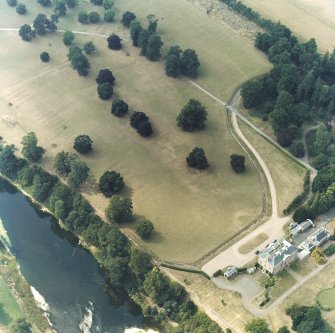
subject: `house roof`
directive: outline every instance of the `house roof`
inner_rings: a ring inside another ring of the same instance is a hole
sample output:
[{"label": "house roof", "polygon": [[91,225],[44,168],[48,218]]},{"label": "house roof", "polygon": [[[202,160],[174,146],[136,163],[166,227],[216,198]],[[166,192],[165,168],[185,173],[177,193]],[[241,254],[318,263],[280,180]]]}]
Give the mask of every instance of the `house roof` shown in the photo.
[{"label": "house roof", "polygon": [[267,260],[270,265],[274,267],[275,266],[284,261],[289,257],[297,252],[297,248],[285,239],[282,239],[278,241],[276,240],[272,243],[267,246],[264,250],[259,253],[259,257],[264,260]]}]

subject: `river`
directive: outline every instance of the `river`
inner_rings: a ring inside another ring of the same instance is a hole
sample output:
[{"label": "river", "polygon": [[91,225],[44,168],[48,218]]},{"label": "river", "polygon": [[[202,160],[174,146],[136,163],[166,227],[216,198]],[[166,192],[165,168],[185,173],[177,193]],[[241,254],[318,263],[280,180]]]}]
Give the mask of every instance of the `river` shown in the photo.
[{"label": "river", "polygon": [[89,252],[78,245],[76,239],[69,234],[60,229],[55,219],[45,214],[38,212],[26,197],[1,180],[0,205],[0,217],[7,232],[11,245],[11,250],[16,257],[23,275],[30,285],[34,288],[33,291],[50,313],[50,320],[57,332],[62,333],[97,332],[120,333],[131,327],[141,327],[142,317],[129,302],[116,302],[108,294],[105,287],[106,281],[97,263]]}]

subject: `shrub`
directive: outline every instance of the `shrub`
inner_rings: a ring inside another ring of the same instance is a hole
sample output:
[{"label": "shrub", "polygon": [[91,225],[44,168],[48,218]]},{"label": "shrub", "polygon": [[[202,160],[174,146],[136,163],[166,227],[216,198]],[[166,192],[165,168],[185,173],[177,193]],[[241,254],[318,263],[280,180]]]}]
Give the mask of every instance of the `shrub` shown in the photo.
[{"label": "shrub", "polygon": [[125,11],[127,12],[123,13],[122,17],[121,22],[122,23],[124,27],[128,27],[129,28],[132,21],[136,19],[136,15],[133,13],[129,11]]},{"label": "shrub", "polygon": [[189,167],[201,170],[208,168],[209,166],[205,153],[203,148],[196,147],[191,151],[186,159],[186,161]]},{"label": "shrub", "polygon": [[136,225],[135,228],[136,233],[142,238],[144,239],[148,239],[151,235],[154,229],[154,226],[152,222],[144,218],[143,218],[139,220]]},{"label": "shrub", "polygon": [[49,62],[50,58],[49,54],[48,53],[44,51],[44,53],[43,51],[40,55],[40,58],[42,62]]},{"label": "shrub", "polygon": [[128,104],[121,99],[114,99],[112,103],[111,113],[115,116],[120,117],[124,116],[128,111]]},{"label": "shrub", "polygon": [[113,86],[109,83],[101,83],[103,84],[99,84],[97,88],[97,92],[99,96],[102,100],[106,100],[110,98],[112,96],[113,92]]}]

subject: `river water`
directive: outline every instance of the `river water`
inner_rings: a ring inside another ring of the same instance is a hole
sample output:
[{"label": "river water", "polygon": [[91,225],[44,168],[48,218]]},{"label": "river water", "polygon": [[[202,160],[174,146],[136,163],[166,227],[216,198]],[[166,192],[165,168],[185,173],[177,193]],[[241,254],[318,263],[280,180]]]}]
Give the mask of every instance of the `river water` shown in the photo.
[{"label": "river water", "polygon": [[25,196],[13,189],[8,184],[1,181],[0,204],[0,217],[7,232],[11,245],[11,250],[16,257],[23,275],[30,285],[34,288],[33,291],[50,313],[50,320],[57,332],[61,333],[98,332],[119,333],[124,332],[127,327],[141,327],[142,317],[129,302],[118,304],[110,297],[105,288],[106,281],[98,265],[92,256],[84,249],[78,245],[76,239],[59,228],[56,222],[52,217],[39,213]]}]

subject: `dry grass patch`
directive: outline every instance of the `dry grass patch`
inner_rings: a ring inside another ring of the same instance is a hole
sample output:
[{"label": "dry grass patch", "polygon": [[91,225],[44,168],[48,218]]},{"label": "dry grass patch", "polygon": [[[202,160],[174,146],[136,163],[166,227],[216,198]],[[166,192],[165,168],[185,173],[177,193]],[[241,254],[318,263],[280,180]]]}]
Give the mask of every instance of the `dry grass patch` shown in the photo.
[{"label": "dry grass patch", "polygon": [[246,243],[239,248],[239,252],[243,254],[246,254],[253,250],[262,243],[266,240],[268,239],[269,235],[265,233],[261,233],[259,234]]},{"label": "dry grass patch", "polygon": [[302,192],[305,173],[306,172],[305,168],[300,165],[291,158],[282,152],[261,136],[246,124],[239,120],[239,125],[244,135],[257,150],[264,161],[267,165],[271,174],[276,187],[279,213],[281,214],[285,208],[289,205],[296,196]]},{"label": "dry grass patch", "polygon": [[311,38],[315,38],[319,46],[322,51],[332,50],[335,45],[334,41],[335,29],[335,5],[333,0],[320,0],[316,1],[310,0],[290,0],[274,1],[252,0],[243,0],[242,2],[259,12],[264,17],[269,18],[276,22],[279,20],[282,23],[286,25],[299,37],[304,40],[308,40]]},{"label": "dry grass patch", "polygon": [[[53,157],[61,150],[72,151],[73,139],[80,134],[88,134],[94,141],[94,151],[83,158],[91,169],[93,177],[98,179],[105,170],[116,170],[122,174],[128,187],[122,194],[132,195],[136,214],[145,216],[155,224],[156,232],[154,237],[145,244],[162,259],[192,262],[206,253],[261,214],[262,201],[258,176],[250,161],[247,161],[247,173],[238,176],[230,169],[229,158],[230,153],[242,153],[242,149],[228,132],[226,114],[220,106],[185,80],[167,78],[161,62],[153,63],[139,56],[139,50],[132,47],[128,36],[129,32],[118,23],[83,26],[76,22],[78,8],[60,21],[59,27],[108,34],[116,31],[123,39],[123,49],[119,52],[108,50],[105,38],[77,35],[75,40],[78,46],[91,39],[97,47],[97,52],[88,58],[91,64],[90,76],[83,78],[70,68],[66,58],[67,49],[62,42],[62,35],[57,33],[35,38],[31,43],[22,42],[16,32],[0,32],[1,75],[0,92],[0,131],[5,140],[20,147],[21,136],[31,131],[35,132],[41,145],[48,150],[42,162],[47,169],[52,170]],[[236,77],[224,75],[217,87],[222,87],[228,93],[231,82],[242,82],[247,74],[251,77],[269,65],[251,46],[230,45],[229,52],[239,52],[247,61],[237,60],[228,53],[223,57],[221,47],[222,38],[238,38],[226,36],[227,31],[219,24],[213,21],[207,21],[209,31],[213,31],[208,48],[216,57],[208,57],[203,55],[204,68],[210,68],[220,53],[222,72],[229,68],[232,61]],[[125,98],[132,110],[144,111],[150,117],[155,133],[151,139],[142,139],[129,125],[129,118],[117,119],[110,114],[111,101],[103,102],[97,97],[95,78],[99,70],[106,67],[111,69],[116,76],[115,97]],[[176,116],[189,98],[195,98],[205,105],[209,113],[206,130],[196,133],[184,133],[176,125]],[[209,170],[201,173],[191,171],[186,167],[185,158],[196,145],[204,148],[210,164]],[[195,29],[199,35],[202,27],[197,20],[198,10],[189,3],[184,1],[196,13],[192,19],[181,25],[174,44],[179,42],[177,38],[192,38]],[[86,189],[86,195],[99,212],[103,213],[108,201],[92,189]],[[172,40],[175,30],[170,31],[172,18],[179,13],[177,2],[175,12],[170,11],[168,16],[160,22],[164,33]],[[50,64],[41,63],[38,55],[43,51],[49,51],[51,58]],[[0,6],[1,18],[11,16],[11,8],[2,2]],[[22,22],[15,16],[13,25],[28,22],[35,16],[19,17]],[[46,11],[41,7],[30,4],[30,12]],[[210,83],[212,79],[204,71],[201,77]],[[142,15],[153,12],[147,7],[142,9]],[[171,22],[164,28],[163,22]],[[212,71],[218,71],[215,63]],[[163,9],[165,3],[159,2]]]},{"label": "dry grass patch", "polygon": [[240,295],[235,292],[220,289],[214,285],[214,283],[200,275],[168,269],[163,269],[166,271],[186,287],[194,301],[199,304],[204,308],[213,311],[213,315],[219,317],[225,324],[224,326],[228,328],[232,327],[239,332],[244,331],[244,327],[246,323],[254,317],[243,307]]}]

